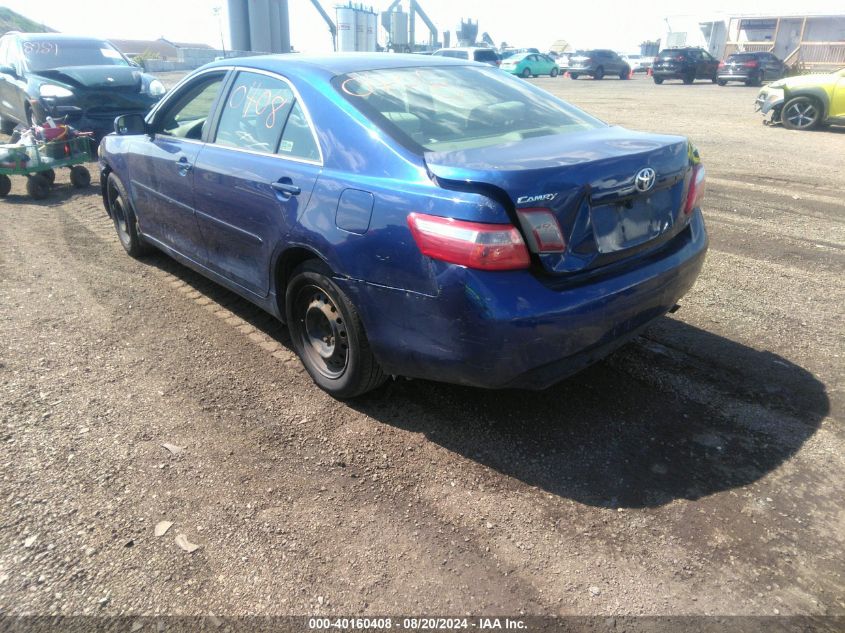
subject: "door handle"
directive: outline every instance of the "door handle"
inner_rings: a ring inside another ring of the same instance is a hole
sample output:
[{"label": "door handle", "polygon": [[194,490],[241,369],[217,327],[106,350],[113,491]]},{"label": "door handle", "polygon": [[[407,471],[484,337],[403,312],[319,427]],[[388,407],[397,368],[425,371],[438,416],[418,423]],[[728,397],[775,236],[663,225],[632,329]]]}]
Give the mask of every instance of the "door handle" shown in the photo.
[{"label": "door handle", "polygon": [[177,168],[180,176],[185,176],[193,169],[193,165],[188,162],[187,158],[183,156],[178,159],[177,164]]},{"label": "door handle", "polygon": [[[271,183],[271,187],[275,190],[287,196],[297,196],[302,192],[300,187],[292,184],[289,179],[286,178],[276,182]],[[284,182],[286,180],[289,182]]]}]

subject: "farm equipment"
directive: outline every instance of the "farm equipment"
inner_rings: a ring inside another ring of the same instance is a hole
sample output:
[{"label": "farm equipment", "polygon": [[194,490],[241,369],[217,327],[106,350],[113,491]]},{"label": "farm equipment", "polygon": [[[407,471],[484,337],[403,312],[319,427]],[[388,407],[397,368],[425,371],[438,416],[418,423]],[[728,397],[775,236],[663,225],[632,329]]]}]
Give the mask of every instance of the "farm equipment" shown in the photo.
[{"label": "farm equipment", "polygon": [[5,197],[11,190],[11,175],[27,176],[27,192],[32,198],[39,200],[48,197],[56,175],[55,169],[66,167],[70,169],[70,179],[73,186],[77,188],[89,187],[91,180],[90,172],[82,164],[92,161],[91,139],[87,136],[81,135],[70,137],[66,134],[45,134],[45,138],[54,138],[55,140],[36,141],[29,144],[0,145],[0,198]]}]

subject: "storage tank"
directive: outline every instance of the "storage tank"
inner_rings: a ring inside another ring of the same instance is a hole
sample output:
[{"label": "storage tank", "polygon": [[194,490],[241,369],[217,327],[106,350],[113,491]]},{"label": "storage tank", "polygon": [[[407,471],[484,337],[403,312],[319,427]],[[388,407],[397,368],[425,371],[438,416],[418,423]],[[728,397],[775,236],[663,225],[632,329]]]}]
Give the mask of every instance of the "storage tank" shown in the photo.
[{"label": "storage tank", "polygon": [[404,51],[408,44],[408,14],[400,9],[398,9],[390,13],[390,39],[394,50]]},{"label": "storage tank", "polygon": [[356,46],[355,50],[361,52],[366,51],[367,41],[367,32],[368,16],[366,11],[359,7],[359,8],[355,10],[356,24],[356,29],[355,38]]},{"label": "storage tank", "polygon": [[377,14],[371,9],[367,14],[366,50],[369,52],[375,52],[377,49]]},{"label": "storage tank", "polygon": [[357,26],[356,15],[356,11],[351,6],[336,6],[338,52],[353,52],[357,50],[356,45],[356,30]]}]

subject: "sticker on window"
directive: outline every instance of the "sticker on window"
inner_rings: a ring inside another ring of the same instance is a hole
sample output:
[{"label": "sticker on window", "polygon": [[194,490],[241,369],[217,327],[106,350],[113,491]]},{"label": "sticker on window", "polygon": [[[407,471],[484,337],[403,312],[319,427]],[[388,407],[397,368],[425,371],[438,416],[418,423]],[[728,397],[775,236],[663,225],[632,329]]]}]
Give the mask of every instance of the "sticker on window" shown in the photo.
[{"label": "sticker on window", "polygon": [[280,145],[280,151],[285,152],[292,152],[293,150],[294,145],[293,141],[287,140],[283,140]]}]

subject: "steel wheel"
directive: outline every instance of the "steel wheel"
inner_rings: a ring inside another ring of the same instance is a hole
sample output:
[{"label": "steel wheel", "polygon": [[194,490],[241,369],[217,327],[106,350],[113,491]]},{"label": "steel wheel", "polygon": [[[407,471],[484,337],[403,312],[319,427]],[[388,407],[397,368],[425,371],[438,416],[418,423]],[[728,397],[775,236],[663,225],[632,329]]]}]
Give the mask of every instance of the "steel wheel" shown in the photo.
[{"label": "steel wheel", "polygon": [[796,97],[785,104],[781,115],[784,126],[791,129],[802,130],[812,129],[819,121],[821,112],[817,104],[811,99],[807,97]]},{"label": "steel wheel", "polygon": [[339,378],[347,368],[349,357],[348,335],[342,315],[330,297],[321,288],[309,284],[300,288],[295,300],[295,311],[301,323],[297,330],[300,337],[301,348],[308,357],[313,367],[325,377],[333,380]]},{"label": "steel wheel", "polygon": [[112,173],[108,175],[107,186],[107,194],[108,212],[112,219],[121,244],[128,254],[133,257],[140,257],[150,251],[149,247],[141,238],[138,230],[137,221],[122,183],[116,174]]}]

